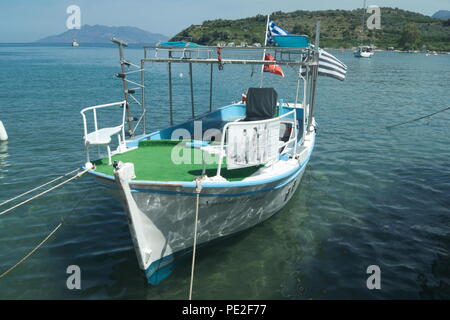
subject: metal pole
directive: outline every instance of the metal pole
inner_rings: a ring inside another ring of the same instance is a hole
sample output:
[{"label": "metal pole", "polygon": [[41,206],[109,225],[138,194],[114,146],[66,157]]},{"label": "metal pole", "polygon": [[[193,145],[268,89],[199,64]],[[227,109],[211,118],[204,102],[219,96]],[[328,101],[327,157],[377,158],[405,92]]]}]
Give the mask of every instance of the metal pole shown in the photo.
[{"label": "metal pole", "polygon": [[195,118],[195,107],[194,100],[193,83],[192,67],[192,63],[189,63],[189,67],[190,83],[191,99],[192,117],[193,118]]},{"label": "metal pole", "polygon": [[302,121],[303,123],[302,142],[304,141],[306,135],[307,129],[306,125],[307,123],[308,112],[307,99],[308,92],[309,74],[309,66],[305,66],[305,76],[303,80],[303,98],[302,102],[303,110],[303,117]]},{"label": "metal pole", "polygon": [[130,136],[131,135],[133,135],[133,126],[130,108],[130,106],[128,102],[128,92],[127,83],[125,79],[126,76],[125,73],[126,72],[124,63],[124,56],[123,47],[124,43],[122,42],[114,42],[118,44],[119,48],[119,53],[121,70],[121,74],[123,75],[122,79],[122,83],[124,92],[124,100],[126,100],[126,103],[124,107],[126,108],[127,118],[127,122]]},{"label": "metal pole", "polygon": [[[170,125],[173,125],[173,110],[172,91],[172,75],[171,64],[169,61],[168,65],[169,71],[169,107],[170,121]],[[168,56],[169,54],[169,58],[172,58],[172,53],[169,49]]]},{"label": "metal pole", "polygon": [[317,52],[315,52],[315,56],[314,58],[316,62],[312,69],[313,69],[313,76],[311,80],[311,87],[310,108],[308,124],[308,132],[312,123],[314,110],[315,98],[317,83],[319,64],[320,50],[319,46],[320,42],[320,21],[317,21],[316,28],[315,45]]},{"label": "metal pole", "polygon": [[297,106],[298,100],[299,90],[300,82],[301,72],[301,68],[300,66],[299,70],[297,82],[296,92],[295,101],[295,109]]},{"label": "metal pole", "polygon": [[[145,81],[144,68],[144,64],[145,64],[143,60],[141,60],[141,104],[142,116],[143,126],[142,124],[143,130],[143,134],[146,134],[146,117],[145,98]],[[144,55],[146,55],[145,52]]]},{"label": "metal pole", "polygon": [[[265,33],[265,38],[264,47],[268,46],[267,45],[268,32],[270,15],[268,15],[267,18]],[[261,68],[261,76],[260,87],[261,89],[263,85],[264,75],[264,65],[262,65]],[[262,60],[265,60],[266,49],[264,49],[263,54]]]},{"label": "metal pole", "polygon": [[366,5],[366,0],[364,0],[363,9],[363,15],[362,28],[361,32],[364,32],[365,26],[365,21]]},{"label": "metal pole", "polygon": [[210,113],[212,110],[212,98],[213,82],[213,64],[211,64],[210,69],[210,91],[209,108]]}]

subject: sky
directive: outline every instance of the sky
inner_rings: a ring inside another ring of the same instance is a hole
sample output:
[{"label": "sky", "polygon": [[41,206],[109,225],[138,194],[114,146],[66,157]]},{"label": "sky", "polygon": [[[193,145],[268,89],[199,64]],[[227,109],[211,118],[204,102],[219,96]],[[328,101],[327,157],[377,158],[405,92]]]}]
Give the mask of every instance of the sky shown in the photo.
[{"label": "sky", "polygon": [[[31,42],[47,36],[61,33],[67,30],[66,21],[69,16],[66,12],[67,7],[71,5],[78,5],[81,10],[81,24],[99,24],[111,26],[134,26],[152,32],[172,36],[192,24],[200,24],[204,21],[221,18],[226,19],[237,19],[261,14],[265,15],[275,11],[289,12],[299,10],[354,9],[363,7],[363,0],[309,0],[226,0],[222,1],[212,0],[69,0],[0,0],[0,42]],[[424,14],[431,15],[439,10],[450,10],[450,0],[367,0],[367,5],[377,5],[381,7],[395,7]]]}]

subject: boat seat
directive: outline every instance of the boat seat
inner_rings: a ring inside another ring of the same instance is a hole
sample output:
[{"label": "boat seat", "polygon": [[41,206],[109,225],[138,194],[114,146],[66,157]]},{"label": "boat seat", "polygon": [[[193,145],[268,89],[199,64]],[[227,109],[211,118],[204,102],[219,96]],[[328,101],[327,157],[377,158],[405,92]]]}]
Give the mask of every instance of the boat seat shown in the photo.
[{"label": "boat seat", "polygon": [[102,145],[109,144],[111,141],[111,137],[116,134],[118,134],[122,129],[122,125],[114,127],[107,128],[103,128],[90,133],[85,137],[85,140],[86,144],[93,145]]},{"label": "boat seat", "polygon": [[[124,125],[118,125],[120,126],[104,128],[96,130],[84,136],[86,148],[90,145],[106,145],[107,151],[108,153],[109,165],[112,165],[112,159],[110,147],[109,145],[111,141],[111,137],[116,134],[117,134],[119,141],[119,147],[121,144],[120,133]],[[88,154],[88,162],[90,161]]]},{"label": "boat seat", "polygon": [[246,105],[246,118],[242,121],[256,121],[270,119],[274,117],[276,113],[278,94],[274,88],[249,88],[247,92]]}]

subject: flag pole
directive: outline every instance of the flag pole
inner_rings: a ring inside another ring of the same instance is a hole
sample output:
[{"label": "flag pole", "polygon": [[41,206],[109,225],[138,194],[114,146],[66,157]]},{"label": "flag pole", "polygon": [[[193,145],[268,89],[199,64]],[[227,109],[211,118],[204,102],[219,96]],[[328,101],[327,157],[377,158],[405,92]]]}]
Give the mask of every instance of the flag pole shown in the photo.
[{"label": "flag pole", "polygon": [[[264,47],[268,46],[267,45],[268,33],[269,23],[269,19],[270,15],[267,15],[267,20],[266,24],[265,33]],[[263,69],[264,71],[264,65],[262,65],[261,68],[261,75],[260,88],[262,88],[263,84],[263,78],[264,74]],[[265,60],[266,49],[264,49],[263,54],[262,60]]]}]

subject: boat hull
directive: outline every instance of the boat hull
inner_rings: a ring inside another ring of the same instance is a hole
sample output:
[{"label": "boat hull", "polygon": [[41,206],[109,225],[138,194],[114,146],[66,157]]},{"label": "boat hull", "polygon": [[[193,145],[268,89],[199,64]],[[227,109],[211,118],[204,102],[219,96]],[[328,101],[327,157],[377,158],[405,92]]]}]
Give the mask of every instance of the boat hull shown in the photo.
[{"label": "boat hull", "polygon": [[296,158],[280,160],[266,169],[264,174],[234,182],[207,178],[200,181],[201,190],[197,195],[196,182],[158,181],[134,181],[134,165],[130,163],[119,163],[115,170],[115,177],[109,176],[90,170],[100,181],[113,189],[113,193],[121,199],[128,217],[129,226],[140,268],[145,271],[146,277],[150,284],[157,284],[171,273],[174,260],[192,249],[194,238],[194,231],[198,194],[198,221],[197,244],[201,245],[248,229],[270,218],[287,204],[299,186],[314,147],[315,133],[313,129],[298,146]]},{"label": "boat hull", "polygon": [[354,54],[355,57],[362,58],[370,58],[372,57],[374,53],[372,52],[365,52],[355,51]]},{"label": "boat hull", "polygon": [[[138,210],[134,210],[122,189],[117,190],[117,184],[102,180],[115,189],[114,194],[119,196],[127,212],[129,225],[140,266],[145,272],[147,280],[150,284],[157,284],[171,274],[174,260],[192,249],[193,243],[196,203],[196,196],[195,189],[176,185],[165,185],[134,183],[130,183],[130,192]],[[298,166],[287,176],[281,179],[266,183],[241,187],[207,187],[206,183],[199,196],[199,212],[197,245],[200,245],[250,228],[270,218],[287,204],[299,186],[306,167],[307,161],[302,166]],[[144,253],[147,249],[151,253],[151,257],[147,260]],[[137,226],[148,225],[152,225],[138,231]],[[161,237],[154,239],[154,233],[160,233]],[[139,243],[139,232],[144,240]]]},{"label": "boat hull", "polygon": [[[222,237],[225,237],[252,227],[266,220],[284,207],[297,189],[304,171],[303,167],[293,179],[285,179],[275,184],[262,185],[257,188],[250,187],[239,190],[232,188],[222,188],[218,190],[212,188],[204,191],[199,198],[199,214],[197,243],[200,245]],[[144,214],[151,218],[157,227],[165,236],[173,254],[184,252],[192,248],[193,243],[196,203],[196,194],[190,194],[162,195],[158,193],[136,192],[134,198]],[[151,284],[161,277],[153,274],[158,270],[157,265],[160,261],[156,261],[146,269],[147,278]],[[163,254],[159,259],[167,259],[167,255]]]}]

